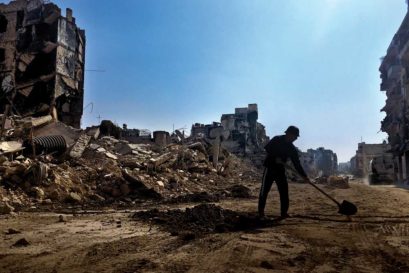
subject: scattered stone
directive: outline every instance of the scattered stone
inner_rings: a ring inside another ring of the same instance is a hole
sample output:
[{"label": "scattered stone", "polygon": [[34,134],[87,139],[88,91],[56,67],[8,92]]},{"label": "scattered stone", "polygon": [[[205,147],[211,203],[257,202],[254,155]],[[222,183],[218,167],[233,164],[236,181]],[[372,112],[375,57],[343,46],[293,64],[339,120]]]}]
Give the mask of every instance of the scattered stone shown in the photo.
[{"label": "scattered stone", "polygon": [[32,189],[37,199],[41,200],[43,199],[45,195],[44,190],[38,187],[33,187]]},{"label": "scattered stone", "polygon": [[66,222],[66,218],[62,215],[59,215],[59,219],[58,222]]},{"label": "scattered stone", "polygon": [[91,143],[88,147],[93,150],[96,150],[100,148],[100,145],[93,143]]},{"label": "scattered stone", "polygon": [[116,160],[119,158],[115,155],[109,152],[106,152],[105,155],[109,158]]},{"label": "scattered stone", "polygon": [[80,158],[85,150],[90,140],[91,140],[91,136],[90,136],[85,133],[83,133],[74,145],[69,154],[72,158]]},{"label": "scattered stone", "polygon": [[75,203],[81,203],[82,201],[82,200],[81,196],[76,193],[72,192],[68,194],[66,198],[66,202]]},{"label": "scattered stone", "polygon": [[22,232],[15,229],[11,228],[10,228],[4,233],[7,235],[19,234]]},{"label": "scattered stone", "polygon": [[15,247],[26,247],[30,245],[30,243],[24,238],[20,238],[22,239],[19,239],[16,243],[11,246]]},{"label": "scattered stone", "polygon": [[13,212],[15,210],[14,207],[13,207],[6,202],[0,202],[0,214],[9,214]]}]

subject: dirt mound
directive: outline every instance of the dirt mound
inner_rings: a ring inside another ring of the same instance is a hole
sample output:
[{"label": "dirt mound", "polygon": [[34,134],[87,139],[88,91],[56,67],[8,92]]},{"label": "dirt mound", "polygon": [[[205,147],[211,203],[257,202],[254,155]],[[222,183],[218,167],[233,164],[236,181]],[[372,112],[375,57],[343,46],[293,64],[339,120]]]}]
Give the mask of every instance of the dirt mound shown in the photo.
[{"label": "dirt mound", "polygon": [[191,235],[203,233],[224,232],[253,229],[271,225],[272,222],[264,221],[259,220],[256,215],[252,215],[248,213],[237,212],[222,208],[213,204],[202,204],[192,208],[188,208],[184,211],[179,209],[164,211],[160,211],[156,209],[147,211],[137,212],[132,217],[139,220],[150,221],[161,226],[173,235]]}]

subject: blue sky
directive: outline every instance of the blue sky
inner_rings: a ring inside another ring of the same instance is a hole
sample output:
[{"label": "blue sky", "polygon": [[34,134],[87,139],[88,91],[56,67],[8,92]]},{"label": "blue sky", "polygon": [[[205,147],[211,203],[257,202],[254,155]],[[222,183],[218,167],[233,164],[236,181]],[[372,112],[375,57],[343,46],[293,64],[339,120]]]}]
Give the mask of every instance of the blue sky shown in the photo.
[{"label": "blue sky", "polygon": [[130,128],[162,129],[171,131],[174,123],[175,128],[189,127],[196,122],[207,123],[220,120],[221,114],[233,112],[235,107],[245,106],[249,103],[259,103],[259,121],[264,124],[270,136],[282,133],[289,124],[298,125],[302,134],[295,144],[303,150],[323,146],[335,151],[341,161],[347,161],[353,156],[360,140],[370,143],[380,143],[387,135],[378,132],[384,115],[379,110],[384,106],[385,94],[379,91],[380,79],[378,69],[380,61],[407,11],[405,0],[117,0],[54,0],[61,8],[72,7],[78,25],[87,31],[86,69],[100,69],[106,72],[86,72],[85,106],[92,101],[94,106],[92,114],[89,107],[84,111],[83,126],[97,124],[99,115],[104,119],[110,119],[120,124],[127,123]]}]

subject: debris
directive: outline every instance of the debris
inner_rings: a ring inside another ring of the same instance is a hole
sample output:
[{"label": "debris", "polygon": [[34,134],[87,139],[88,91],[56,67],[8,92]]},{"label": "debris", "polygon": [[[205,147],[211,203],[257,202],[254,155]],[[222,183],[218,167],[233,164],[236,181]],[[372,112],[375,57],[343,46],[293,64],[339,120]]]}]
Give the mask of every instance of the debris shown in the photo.
[{"label": "debris", "polygon": [[116,160],[119,158],[115,155],[109,152],[105,152],[105,155],[109,158]]},{"label": "debris", "polygon": [[20,238],[22,239],[19,239],[16,243],[11,246],[13,247],[26,247],[30,245],[30,243],[24,238]]},{"label": "debris", "polygon": [[166,153],[156,158],[152,158],[150,159],[150,163],[151,163],[153,167],[157,167],[161,165],[172,158],[172,154],[170,153]]},{"label": "debris", "polygon": [[66,222],[66,218],[62,215],[59,215],[59,219],[58,222]]},{"label": "debris", "polygon": [[82,200],[81,196],[76,193],[72,192],[68,194],[66,198],[66,201],[72,203],[81,203],[82,201]]},{"label": "debris", "polygon": [[11,153],[15,153],[23,150],[22,143],[21,143],[17,141],[3,141],[5,142],[0,142],[0,153],[5,154]]},{"label": "debris", "polygon": [[10,235],[19,234],[22,232],[12,228],[9,228],[5,233],[6,235]]},{"label": "debris", "polygon": [[90,140],[91,140],[91,136],[90,136],[86,134],[81,134],[81,135],[73,147],[70,152],[70,156],[73,158],[80,158],[85,150]]},{"label": "debris", "polygon": [[0,200],[0,215],[3,214],[10,214],[14,211],[14,207],[13,207],[6,202],[1,202]]}]

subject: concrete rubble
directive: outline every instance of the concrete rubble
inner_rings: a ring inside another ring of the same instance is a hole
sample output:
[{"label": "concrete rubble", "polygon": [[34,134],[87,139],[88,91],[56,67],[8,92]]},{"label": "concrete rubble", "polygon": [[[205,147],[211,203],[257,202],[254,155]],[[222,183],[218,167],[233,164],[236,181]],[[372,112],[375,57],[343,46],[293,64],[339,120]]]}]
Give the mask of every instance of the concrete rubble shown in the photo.
[{"label": "concrete rubble", "polygon": [[[14,126],[5,131],[9,140],[0,142],[1,151],[0,164],[1,185],[0,190],[0,213],[10,213],[30,206],[68,203],[75,204],[109,204],[117,201],[131,203],[139,199],[151,198],[164,200],[197,193],[218,191],[225,196],[236,196],[237,189],[231,188],[233,184],[230,179],[233,175],[237,177],[245,171],[252,172],[240,159],[221,147],[216,166],[211,159],[213,148],[212,144],[203,140],[190,139],[183,143],[167,143],[153,139],[148,143],[135,143],[102,134],[97,137],[94,133],[88,134],[89,130],[79,130],[56,121],[41,117],[44,121],[39,127],[36,120],[12,116]],[[36,137],[38,132],[51,132],[53,135]],[[168,134],[160,134],[162,140],[166,139]],[[64,135],[54,135],[57,131]]]}]

